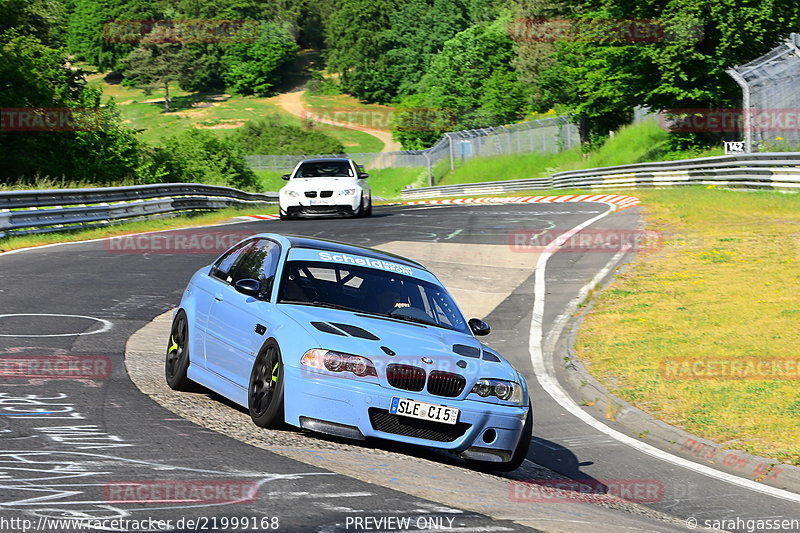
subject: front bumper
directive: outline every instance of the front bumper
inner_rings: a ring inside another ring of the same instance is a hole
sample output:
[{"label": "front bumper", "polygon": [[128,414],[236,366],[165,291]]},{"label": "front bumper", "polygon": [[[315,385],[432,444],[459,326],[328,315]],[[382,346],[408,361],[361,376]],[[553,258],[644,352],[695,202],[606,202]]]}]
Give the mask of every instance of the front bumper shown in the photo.
[{"label": "front bumper", "polygon": [[331,215],[350,216],[354,215],[353,207],[348,205],[330,205],[308,206],[294,205],[296,206],[287,206],[284,213],[289,216],[327,216]]},{"label": "front bumper", "polygon": [[[304,369],[285,366],[286,377],[285,398],[285,418],[287,423],[300,427],[309,427],[308,419],[357,428],[364,437],[373,437],[462,453],[470,448],[494,451],[503,456],[509,456],[517,446],[527,412],[527,406],[506,406],[471,400],[460,400],[383,387],[375,382],[314,373]],[[459,417],[456,425],[418,420],[388,413],[392,397],[408,398],[434,404],[459,408]]]},{"label": "front bumper", "polygon": [[290,198],[282,195],[280,202],[280,208],[287,216],[317,216],[336,215],[351,216],[357,212],[361,202],[361,195],[339,196],[335,195],[331,197],[321,198],[314,198],[298,197]]}]

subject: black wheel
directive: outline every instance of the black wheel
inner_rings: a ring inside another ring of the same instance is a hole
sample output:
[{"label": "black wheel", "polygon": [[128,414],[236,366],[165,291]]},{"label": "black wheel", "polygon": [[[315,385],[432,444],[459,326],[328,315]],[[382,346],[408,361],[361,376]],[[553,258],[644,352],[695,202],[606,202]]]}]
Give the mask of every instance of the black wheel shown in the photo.
[{"label": "black wheel", "polygon": [[369,217],[372,216],[372,205],[371,196],[366,210],[364,214],[365,217]]},{"label": "black wheel", "polygon": [[468,461],[469,465],[477,470],[501,472],[510,472],[517,469],[524,461],[528,452],[532,438],[533,420],[533,413],[532,406],[529,401],[528,412],[518,444],[511,458],[508,462],[500,463],[481,461]]},{"label": "black wheel", "polygon": [[187,376],[187,371],[190,363],[189,352],[188,320],[184,311],[180,310],[174,318],[167,350],[165,364],[165,377],[168,385],[174,390],[187,390],[191,388],[192,382]]},{"label": "black wheel", "polygon": [[290,217],[282,211],[279,211],[279,216],[280,220],[288,220]]},{"label": "black wheel", "polygon": [[283,402],[284,390],[284,374],[279,345],[272,339],[267,342],[255,361],[251,374],[248,392],[248,403],[249,413],[254,423],[261,427],[273,428],[278,426],[283,422],[284,414]]}]

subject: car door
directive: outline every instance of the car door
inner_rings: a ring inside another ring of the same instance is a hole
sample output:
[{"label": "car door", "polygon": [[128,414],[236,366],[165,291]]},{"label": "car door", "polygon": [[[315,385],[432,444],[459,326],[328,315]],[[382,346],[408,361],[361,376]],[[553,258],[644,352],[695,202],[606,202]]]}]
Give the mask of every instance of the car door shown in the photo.
[{"label": "car door", "polygon": [[232,248],[215,261],[207,275],[194,277],[195,285],[191,288],[194,292],[194,323],[195,331],[192,337],[192,345],[190,349],[193,364],[198,364],[206,368],[206,338],[209,313],[217,295],[221,294],[221,289],[228,281],[242,253],[254,243],[251,239],[243,242]]},{"label": "car door", "polygon": [[[280,255],[280,246],[270,239],[258,239],[243,251],[226,282],[219,284],[219,291],[215,296],[209,313],[206,340],[206,363],[208,369],[244,389],[248,386],[251,369],[256,355],[270,331],[275,328],[271,322],[271,306],[269,299]],[[257,279],[261,284],[261,290],[258,296],[251,296],[240,293],[233,287],[241,279]]]}]

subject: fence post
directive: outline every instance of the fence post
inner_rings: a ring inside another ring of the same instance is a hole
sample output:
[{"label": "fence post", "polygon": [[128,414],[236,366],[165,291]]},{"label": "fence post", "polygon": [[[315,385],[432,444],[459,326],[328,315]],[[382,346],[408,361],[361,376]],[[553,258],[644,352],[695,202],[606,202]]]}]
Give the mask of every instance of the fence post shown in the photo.
[{"label": "fence post", "polygon": [[422,155],[425,157],[427,166],[428,180],[428,186],[431,187],[434,185],[433,180],[431,160],[429,155],[426,151],[422,151]]},{"label": "fence post", "polygon": [[726,71],[742,89],[742,109],[744,116],[744,131],[745,153],[752,153],[753,143],[752,118],[752,114],[750,111],[750,86],[744,78],[734,67]]},{"label": "fence post", "polygon": [[446,139],[447,137],[449,147],[450,165],[450,169],[451,171],[455,169],[454,160],[454,149],[452,137],[451,137],[450,133],[445,133]]}]

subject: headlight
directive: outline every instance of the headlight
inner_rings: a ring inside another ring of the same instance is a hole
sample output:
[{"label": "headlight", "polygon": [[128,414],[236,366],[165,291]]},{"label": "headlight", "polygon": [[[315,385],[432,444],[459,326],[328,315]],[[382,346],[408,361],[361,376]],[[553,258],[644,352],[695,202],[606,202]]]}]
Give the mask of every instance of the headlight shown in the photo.
[{"label": "headlight", "polygon": [[356,193],[357,189],[343,189],[345,190],[340,190],[338,193],[339,196],[350,196]]},{"label": "headlight", "polygon": [[511,402],[515,404],[521,404],[522,396],[522,386],[518,383],[504,380],[484,379],[480,379],[475,384],[471,392],[479,395],[484,398],[491,396],[495,396],[501,400]]},{"label": "headlight", "polygon": [[296,197],[300,196],[300,193],[294,190],[283,190],[284,194],[289,197]]},{"label": "headlight", "polygon": [[321,370],[325,370],[336,373],[347,372],[351,373],[358,377],[365,377],[370,376],[377,377],[377,372],[372,362],[367,358],[355,355],[348,354],[322,349],[310,349],[301,358],[300,363],[305,366]]}]

